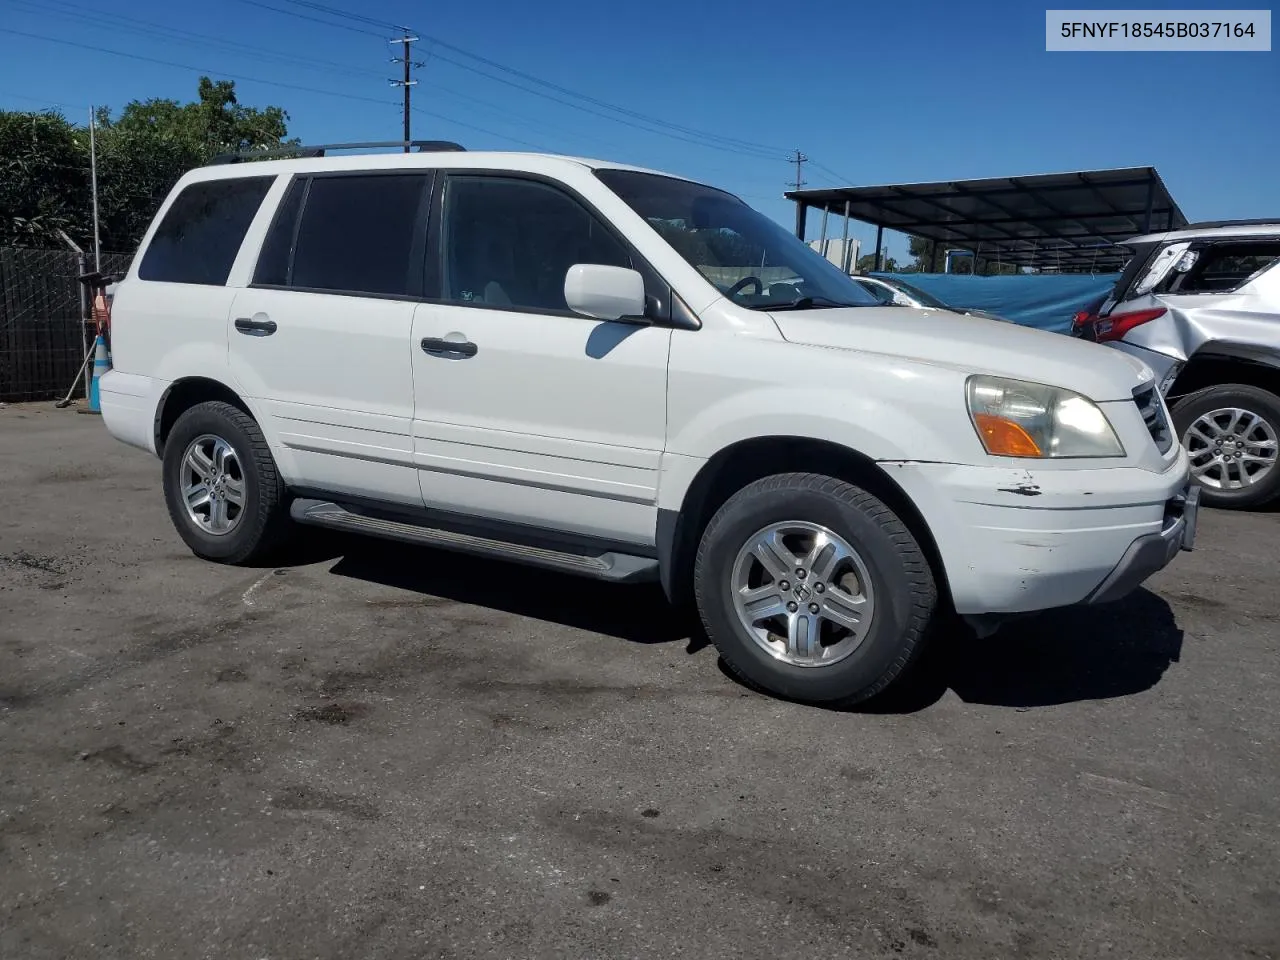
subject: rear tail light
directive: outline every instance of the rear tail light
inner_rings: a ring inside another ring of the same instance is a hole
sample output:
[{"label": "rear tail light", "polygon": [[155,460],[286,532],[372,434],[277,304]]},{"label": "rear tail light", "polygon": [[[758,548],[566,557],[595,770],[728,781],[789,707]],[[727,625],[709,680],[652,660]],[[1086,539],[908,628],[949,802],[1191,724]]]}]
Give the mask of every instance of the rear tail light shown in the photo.
[{"label": "rear tail light", "polygon": [[1165,314],[1168,311],[1164,308],[1154,308],[1116,314],[1097,320],[1093,323],[1096,341],[1103,342],[1120,340],[1130,331]]}]

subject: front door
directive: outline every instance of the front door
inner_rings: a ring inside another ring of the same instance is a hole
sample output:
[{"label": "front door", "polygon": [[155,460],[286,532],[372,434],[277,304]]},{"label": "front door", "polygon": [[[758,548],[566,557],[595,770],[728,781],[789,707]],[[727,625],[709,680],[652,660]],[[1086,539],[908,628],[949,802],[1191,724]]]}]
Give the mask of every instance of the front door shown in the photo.
[{"label": "front door", "polygon": [[627,246],[590,210],[562,188],[537,180],[484,174],[449,175],[444,189],[437,258],[440,301],[418,305],[413,322],[414,452],[426,505],[635,544],[653,545],[659,468],[665,438],[667,366],[671,329],[600,321],[569,312],[563,292],[565,273],[575,262],[632,266]]},{"label": "front door", "polygon": [[264,242],[250,287],[238,291],[231,310],[230,365],[246,395],[256,400],[292,483],[311,490],[422,505],[412,454],[413,371],[409,348],[414,310],[421,293],[431,175],[423,170],[300,177],[290,186]]}]

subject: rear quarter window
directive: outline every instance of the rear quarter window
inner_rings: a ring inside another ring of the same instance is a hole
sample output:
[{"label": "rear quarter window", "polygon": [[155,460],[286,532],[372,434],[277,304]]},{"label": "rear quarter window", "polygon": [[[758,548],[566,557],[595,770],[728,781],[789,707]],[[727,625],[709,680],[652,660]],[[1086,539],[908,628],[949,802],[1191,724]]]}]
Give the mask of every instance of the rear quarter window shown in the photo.
[{"label": "rear quarter window", "polygon": [[196,182],[184,188],[166,212],[140,262],[138,275],[141,280],[224,286],[249,226],[275,177],[264,176]]}]

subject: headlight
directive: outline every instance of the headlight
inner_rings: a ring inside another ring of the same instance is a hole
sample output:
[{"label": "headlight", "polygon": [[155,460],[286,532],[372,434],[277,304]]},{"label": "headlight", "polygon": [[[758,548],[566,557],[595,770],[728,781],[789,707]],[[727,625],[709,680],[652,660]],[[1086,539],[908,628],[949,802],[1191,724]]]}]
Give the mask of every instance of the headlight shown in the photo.
[{"label": "headlight", "polygon": [[994,455],[1039,458],[1110,457],[1124,456],[1124,449],[1105,415],[1095,403],[1083,396],[1068,390],[1041,384],[987,376],[971,376],[967,383],[967,399],[972,422],[987,452]]}]

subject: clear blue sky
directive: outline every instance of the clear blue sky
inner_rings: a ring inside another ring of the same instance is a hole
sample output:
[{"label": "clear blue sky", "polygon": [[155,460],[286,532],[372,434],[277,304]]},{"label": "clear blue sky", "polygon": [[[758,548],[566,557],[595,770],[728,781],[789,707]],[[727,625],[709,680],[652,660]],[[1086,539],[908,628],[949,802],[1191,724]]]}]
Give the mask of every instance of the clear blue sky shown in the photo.
[{"label": "clear blue sky", "polygon": [[[890,183],[1154,164],[1190,219],[1280,216],[1280,54],[1074,54],[1044,52],[1044,5],[1024,2],[866,4],[837,0],[707,2],[659,0],[623,6],[567,0],[439,4],[393,0],[314,0],[388,25],[407,24],[421,35],[414,104],[439,115],[414,114],[414,137],[458,140],[473,149],[543,149],[620,160],[692,176],[726,187],[788,225],[794,213],[781,194],[794,171],[784,159],[797,146],[814,160],[804,175],[811,186]],[[88,0],[0,0],[0,108],[33,109],[55,106],[79,120],[92,102],[118,109],[133,98],[193,99],[198,75],[235,78],[242,104],[283,106],[290,114],[290,133],[310,142],[400,138],[399,92],[385,82],[397,72],[384,26],[334,18],[291,0],[207,0],[201,3]],[[531,82],[469,58],[472,53],[608,104],[601,107],[540,87],[586,110],[531,93]],[[666,136],[611,108],[621,107],[698,133]],[[171,62],[173,66],[112,55],[105,49]],[[874,229],[855,230],[869,249]],[[57,38],[52,43],[4,30]]]}]

